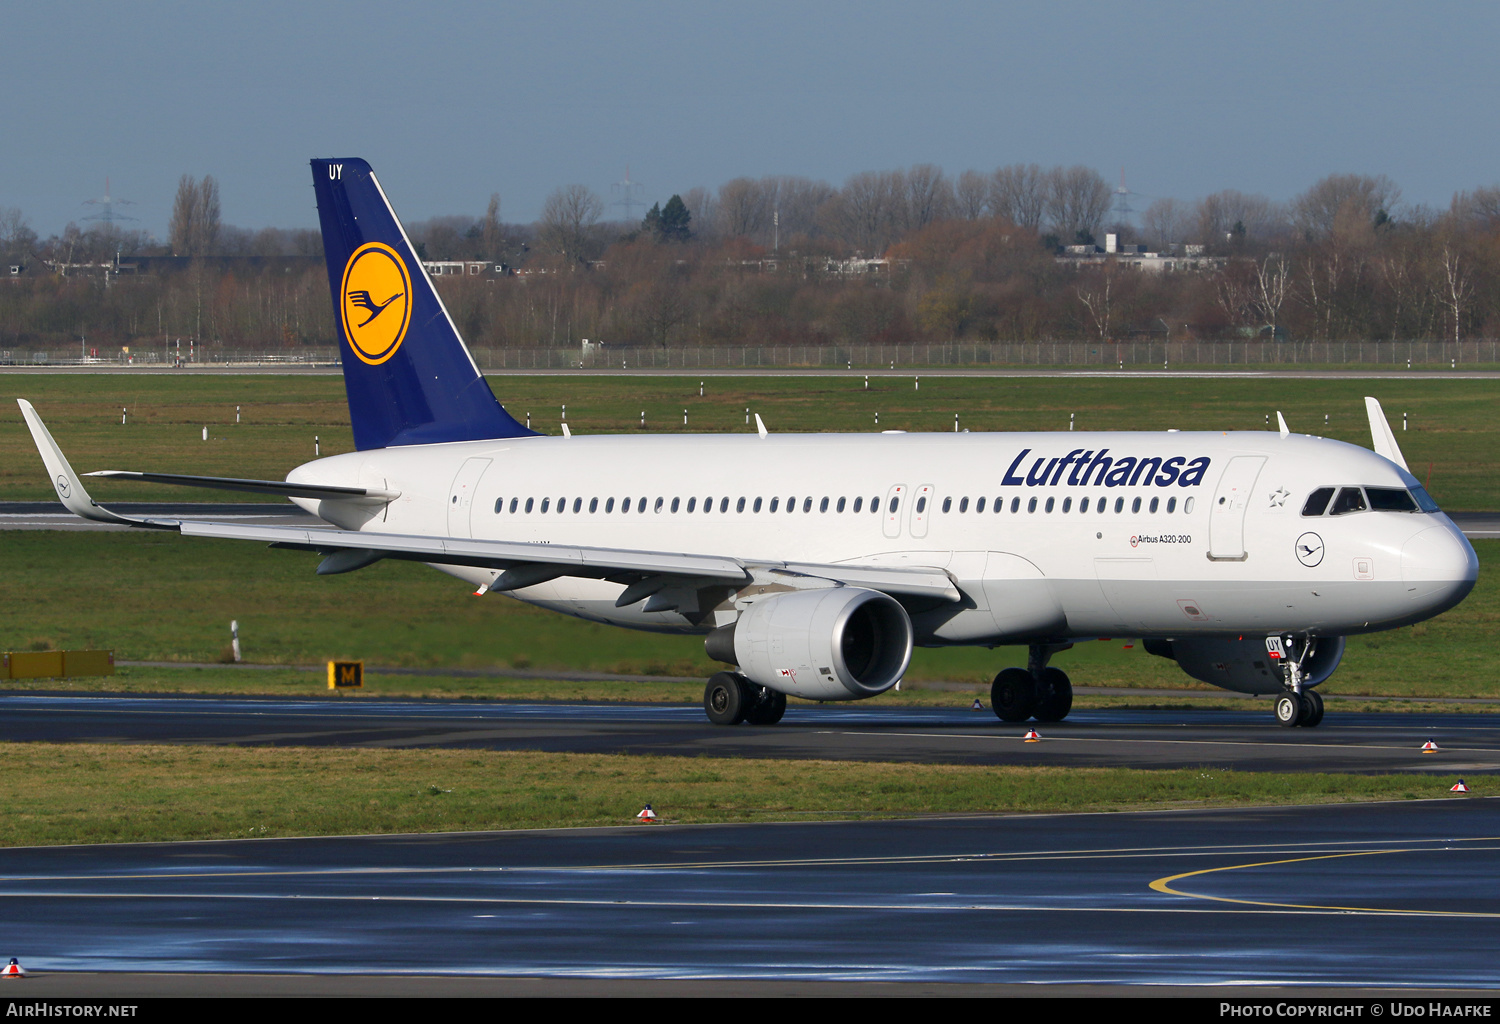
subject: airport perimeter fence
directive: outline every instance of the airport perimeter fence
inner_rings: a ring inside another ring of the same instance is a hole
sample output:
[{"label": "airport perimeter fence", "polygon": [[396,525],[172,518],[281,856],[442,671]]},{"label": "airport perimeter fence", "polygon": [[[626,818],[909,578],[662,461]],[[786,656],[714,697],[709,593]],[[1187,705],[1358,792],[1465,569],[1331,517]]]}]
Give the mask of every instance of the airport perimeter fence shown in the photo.
[{"label": "airport perimeter fence", "polygon": [[[473,347],[474,359],[484,371],[593,369],[646,370],[821,369],[874,370],[980,367],[1109,369],[1356,367],[1470,368],[1500,365],[1500,339],[1457,341],[1238,341],[1022,342],[847,346],[746,346],[634,347],[505,348]],[[337,368],[338,348],[326,346],[256,350],[205,345],[182,365],[201,366]],[[74,352],[0,351],[0,365],[119,365],[157,367],[177,365],[176,353],[141,348],[125,357],[81,358]]]},{"label": "airport perimeter fence", "polygon": [[1500,340],[1484,339],[1458,342],[1417,341],[1407,342],[1216,341],[1091,343],[1087,342],[1032,342],[865,346],[714,346],[667,348],[597,347],[586,353],[576,349],[475,349],[475,358],[486,370],[567,369],[684,370],[782,368],[886,370],[953,367],[1116,368],[1259,367],[1390,366],[1455,367],[1500,364]]}]

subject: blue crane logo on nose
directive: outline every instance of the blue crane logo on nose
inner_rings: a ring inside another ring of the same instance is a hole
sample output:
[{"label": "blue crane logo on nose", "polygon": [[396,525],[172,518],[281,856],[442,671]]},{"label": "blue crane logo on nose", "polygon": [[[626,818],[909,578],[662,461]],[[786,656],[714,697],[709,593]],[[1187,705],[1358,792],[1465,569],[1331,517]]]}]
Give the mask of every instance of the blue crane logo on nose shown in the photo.
[{"label": "blue crane logo on nose", "polygon": [[1324,553],[1324,544],[1321,537],[1317,534],[1312,532],[1304,532],[1295,543],[1295,552],[1298,559],[1304,566],[1315,567],[1321,563]]}]

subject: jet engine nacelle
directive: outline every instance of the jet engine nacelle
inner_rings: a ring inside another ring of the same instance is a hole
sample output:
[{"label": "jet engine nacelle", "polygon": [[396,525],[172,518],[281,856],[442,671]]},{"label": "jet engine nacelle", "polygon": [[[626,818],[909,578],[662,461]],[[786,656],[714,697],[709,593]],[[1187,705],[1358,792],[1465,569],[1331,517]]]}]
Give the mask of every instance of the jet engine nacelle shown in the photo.
[{"label": "jet engine nacelle", "polygon": [[911,659],[914,636],[910,620],[899,602],[885,594],[864,588],[836,587],[821,589],[792,591],[761,597],[748,605],[734,624],[711,634],[705,645],[710,657],[738,664],[740,672],[754,683],[792,696],[823,701],[858,700],[884,693],[900,680]]},{"label": "jet engine nacelle", "polygon": [[[1269,657],[1264,636],[1246,637],[1242,639],[1218,639],[1210,638],[1142,641],[1147,652],[1174,660],[1191,677],[1234,691],[1259,694],[1279,694],[1284,687],[1280,665]],[[1304,687],[1315,687],[1330,677],[1339,664],[1345,648],[1345,637],[1322,637],[1316,639],[1313,651],[1302,662]],[[1294,658],[1301,654],[1305,641],[1295,641],[1289,653]]]}]

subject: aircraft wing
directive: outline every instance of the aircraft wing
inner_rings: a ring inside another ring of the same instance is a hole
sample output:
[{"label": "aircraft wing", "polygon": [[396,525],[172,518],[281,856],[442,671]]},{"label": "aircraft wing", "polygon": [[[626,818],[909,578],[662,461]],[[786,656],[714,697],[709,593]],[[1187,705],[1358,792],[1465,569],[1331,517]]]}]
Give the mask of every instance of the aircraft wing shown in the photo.
[{"label": "aircraft wing", "polygon": [[383,558],[497,569],[501,574],[487,589],[504,591],[534,585],[562,576],[616,580],[633,584],[622,597],[625,604],[644,599],[680,580],[700,581],[705,585],[746,585],[770,575],[807,577],[864,587],[897,595],[956,601],[962,598],[951,578],[942,569],[800,563],[687,553],[602,548],[479,539],[193,521],[176,524],[183,536],[260,541],[281,548],[317,551],[327,555],[318,572],[325,574],[349,571]]},{"label": "aircraft wing", "polygon": [[[486,589],[515,590],[564,576],[614,580],[628,585],[617,602],[621,607],[645,599],[647,611],[675,607],[676,595],[696,587],[744,587],[754,583],[794,585],[798,578],[814,583],[823,580],[917,598],[957,601],[963,597],[947,573],[940,568],[839,565],[788,562],[703,554],[599,548],[437,536],[387,534],[346,530],[251,525],[123,516],[95,503],[30,402],[17,400],[60,499],[70,511],[86,519],[113,524],[176,530],[187,536],[259,541],[283,548],[317,551],[326,555],[318,570],[325,575],[355,570],[385,558],[496,569],[500,574]],[[238,489],[369,502],[390,500],[396,493],[319,485],[107,471],[101,476]]]}]

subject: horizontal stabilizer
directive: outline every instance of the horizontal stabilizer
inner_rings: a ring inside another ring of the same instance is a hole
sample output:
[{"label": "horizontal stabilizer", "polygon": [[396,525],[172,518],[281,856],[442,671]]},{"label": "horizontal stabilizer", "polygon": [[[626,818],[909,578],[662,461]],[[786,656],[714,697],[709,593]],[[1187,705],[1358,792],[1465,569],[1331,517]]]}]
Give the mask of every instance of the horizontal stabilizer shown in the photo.
[{"label": "horizontal stabilizer", "polygon": [[107,470],[84,474],[92,477],[160,483],[175,485],[315,499],[330,499],[383,504],[399,498],[401,492],[371,488],[261,480]]}]

